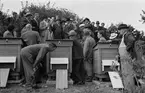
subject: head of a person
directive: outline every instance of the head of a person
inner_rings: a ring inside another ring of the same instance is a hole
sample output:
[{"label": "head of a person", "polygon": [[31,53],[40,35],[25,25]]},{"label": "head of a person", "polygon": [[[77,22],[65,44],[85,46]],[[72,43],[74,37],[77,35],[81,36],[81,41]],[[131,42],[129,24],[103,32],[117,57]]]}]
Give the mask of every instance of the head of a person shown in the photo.
[{"label": "head of a person", "polygon": [[25,27],[27,31],[31,31],[32,29],[32,25],[31,24],[27,24]]},{"label": "head of a person", "polygon": [[100,24],[100,22],[98,21],[96,21],[96,26],[99,26]]},{"label": "head of a person", "polygon": [[47,21],[49,24],[51,20],[52,19],[48,17],[47,20]]},{"label": "head of a person", "polygon": [[121,34],[119,35],[123,35],[126,31],[127,32],[129,28],[126,24],[120,24],[118,27],[118,32]]},{"label": "head of a person", "polygon": [[56,20],[61,18],[58,16],[60,15],[56,15],[55,18]]},{"label": "head of a person", "polygon": [[90,23],[94,26],[95,24],[95,22]]},{"label": "head of a person", "polygon": [[42,19],[44,20],[40,22],[40,27],[39,25],[40,30],[44,30],[47,29],[48,25],[47,21],[45,20],[47,19]]},{"label": "head of a person", "polygon": [[54,51],[57,47],[57,45],[53,43],[49,43],[49,52],[50,52]]},{"label": "head of a person", "polygon": [[91,30],[87,28],[83,29],[83,37],[84,41],[88,36],[91,36]]},{"label": "head of a person", "polygon": [[142,36],[140,32],[136,30],[137,31],[133,31],[133,35],[135,38],[137,40],[141,39]]},{"label": "head of a person", "polygon": [[84,24],[90,24],[90,19],[89,18],[85,18],[83,21]]},{"label": "head of a person", "polygon": [[80,24],[79,27],[80,31],[83,31],[84,27],[85,29],[85,24]]},{"label": "head of a person", "polygon": [[13,25],[9,25],[7,29],[8,31],[13,32],[13,31],[15,28],[15,26]]},{"label": "head of a person", "polygon": [[35,13],[34,16],[35,19],[38,19],[39,17],[39,13]]},{"label": "head of a person", "polygon": [[25,17],[30,20],[31,18],[32,20],[32,14],[28,13],[26,13]]},{"label": "head of a person", "polygon": [[101,26],[104,27],[105,25],[105,23],[101,23]]},{"label": "head of a person", "polygon": [[58,24],[60,24],[61,23],[61,19],[57,19],[56,22]]},{"label": "head of a person", "polygon": [[17,17],[18,14],[16,12],[12,12],[13,17]]},{"label": "head of a person", "polygon": [[84,36],[90,36],[91,34],[91,30],[87,28],[86,28],[84,29],[83,30]]},{"label": "head of a person", "polygon": [[105,37],[105,32],[106,31],[102,30],[98,32],[97,36],[98,38]]},{"label": "head of a person", "polygon": [[77,33],[73,30],[72,30],[67,34],[69,35],[69,39],[74,40],[78,39],[77,38]]}]

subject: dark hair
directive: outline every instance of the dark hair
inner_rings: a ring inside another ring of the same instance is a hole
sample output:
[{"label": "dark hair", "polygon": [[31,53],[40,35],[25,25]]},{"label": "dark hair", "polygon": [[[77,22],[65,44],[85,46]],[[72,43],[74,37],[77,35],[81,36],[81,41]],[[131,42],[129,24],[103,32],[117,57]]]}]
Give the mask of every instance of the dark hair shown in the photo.
[{"label": "dark hair", "polygon": [[96,21],[96,24],[100,24],[100,22],[98,21]]},{"label": "dark hair", "polygon": [[97,33],[100,33],[102,36],[103,37],[105,38],[106,37],[105,32],[104,30],[101,30]]},{"label": "dark hair", "polygon": [[13,31],[15,27],[13,26],[15,25],[9,25],[7,29],[10,31]]}]

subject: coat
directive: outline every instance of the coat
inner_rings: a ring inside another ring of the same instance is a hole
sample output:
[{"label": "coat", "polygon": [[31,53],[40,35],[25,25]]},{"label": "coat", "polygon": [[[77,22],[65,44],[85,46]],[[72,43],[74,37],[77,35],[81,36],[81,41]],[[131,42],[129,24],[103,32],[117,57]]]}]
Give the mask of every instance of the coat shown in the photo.
[{"label": "coat", "polygon": [[52,28],[53,33],[54,37],[54,39],[63,39],[64,38],[64,34],[63,31],[62,26],[55,23]]},{"label": "coat", "polygon": [[38,32],[34,31],[27,31],[23,33],[21,37],[27,45],[29,45],[38,44],[41,40]]},{"label": "coat", "polygon": [[90,37],[92,36],[87,36],[87,37],[84,42],[84,46],[83,50],[84,58],[89,59],[89,58],[93,58],[93,47],[94,47],[96,43],[94,39],[95,38]]}]

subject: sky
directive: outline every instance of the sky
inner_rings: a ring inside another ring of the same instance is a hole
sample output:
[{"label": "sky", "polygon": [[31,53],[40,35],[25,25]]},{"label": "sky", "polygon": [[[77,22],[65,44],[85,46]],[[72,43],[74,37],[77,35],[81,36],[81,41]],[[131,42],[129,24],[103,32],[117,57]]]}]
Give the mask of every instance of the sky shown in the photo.
[{"label": "sky", "polygon": [[[66,8],[75,13],[78,14],[79,17],[87,17],[92,21],[96,22],[97,21],[104,22],[106,25],[106,27],[110,26],[111,22],[112,23],[116,24],[121,22],[132,25],[137,29],[140,30],[144,30],[145,32],[145,24],[141,24],[143,23],[138,21],[141,19],[140,13],[141,14],[142,14],[142,10],[145,10],[145,0],[27,0],[32,3],[34,3],[38,5],[41,4],[45,4],[49,1],[50,1],[53,6],[54,3],[54,7],[65,8]],[[15,11],[17,12],[22,8],[21,3],[20,1],[27,1],[25,0],[5,0],[1,0],[0,6],[2,2],[4,5],[2,11],[7,11],[7,9],[10,9],[9,13],[11,13],[11,11]]]}]

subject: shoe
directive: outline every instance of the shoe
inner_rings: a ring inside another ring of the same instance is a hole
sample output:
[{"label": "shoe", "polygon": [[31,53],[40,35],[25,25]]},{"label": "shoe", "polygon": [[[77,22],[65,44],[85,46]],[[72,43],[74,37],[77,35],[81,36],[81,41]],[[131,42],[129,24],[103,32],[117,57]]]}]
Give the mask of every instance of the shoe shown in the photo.
[{"label": "shoe", "polygon": [[82,81],[81,81],[76,84],[78,85],[84,85],[86,83]]},{"label": "shoe", "polygon": [[78,81],[74,81],[73,84],[73,85],[77,85]]},{"label": "shoe", "polygon": [[87,77],[86,82],[92,82],[92,76],[88,76],[90,77]]},{"label": "shoe", "polygon": [[34,89],[38,89],[42,87],[40,87],[36,84],[34,85],[32,85],[33,90]]}]

